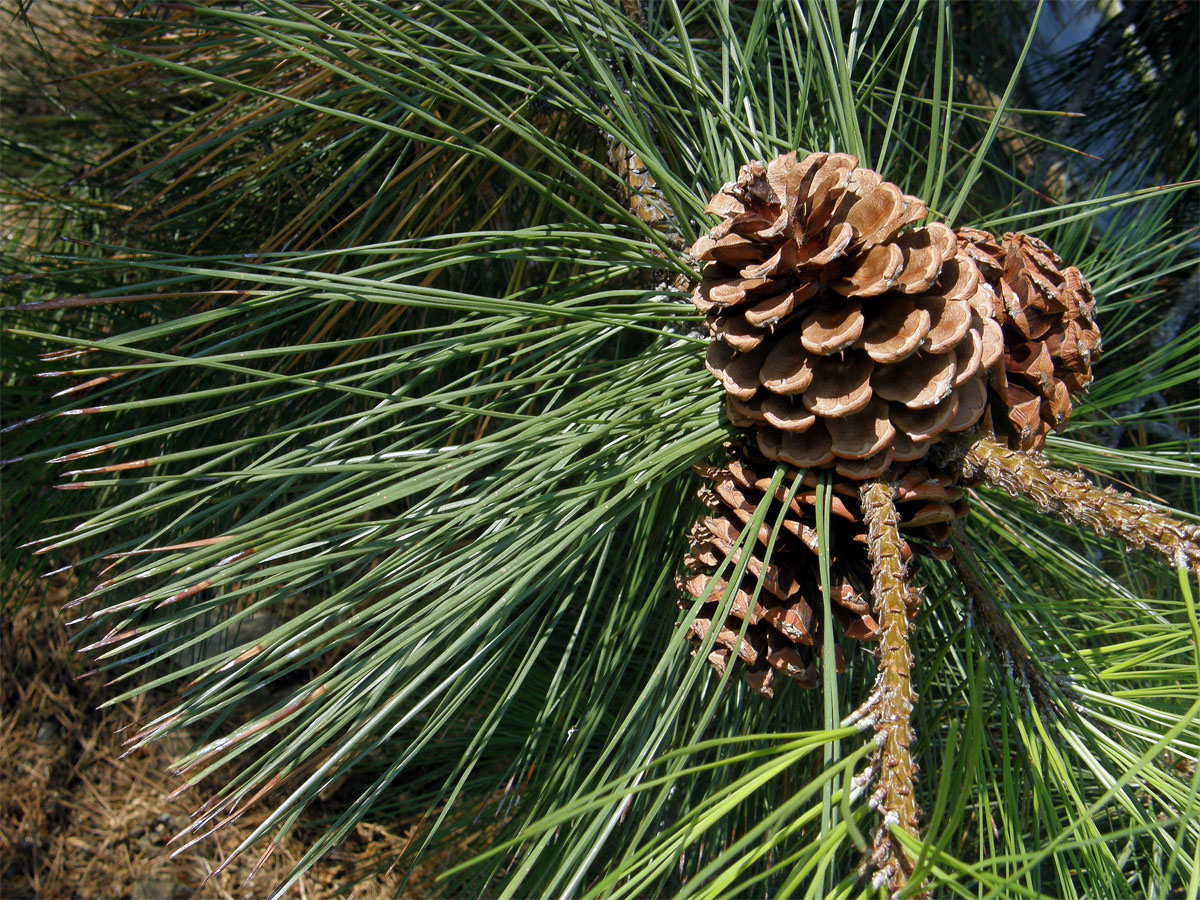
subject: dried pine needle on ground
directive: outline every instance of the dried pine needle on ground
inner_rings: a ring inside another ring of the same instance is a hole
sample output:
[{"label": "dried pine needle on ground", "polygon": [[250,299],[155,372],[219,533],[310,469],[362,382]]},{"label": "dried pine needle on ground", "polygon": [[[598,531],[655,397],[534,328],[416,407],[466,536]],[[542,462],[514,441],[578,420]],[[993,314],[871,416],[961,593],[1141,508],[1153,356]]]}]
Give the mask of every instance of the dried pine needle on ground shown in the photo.
[{"label": "dried pine needle on ground", "polygon": [[[196,801],[188,795],[168,804],[163,798],[179,785],[166,774],[172,758],[185,750],[181,739],[168,739],[120,759],[126,724],[139,717],[133,703],[98,709],[106,696],[99,682],[80,678],[84,661],[70,648],[65,627],[53,611],[63,603],[69,586],[61,577],[45,590],[37,584],[24,601],[10,599],[2,627],[4,677],[0,683],[0,894],[8,900],[37,897],[46,900],[101,897],[158,900],[206,897],[243,900],[268,896],[308,847],[303,827],[292,833],[246,886],[257,855],[242,856],[221,877],[203,881],[262,820],[252,814],[171,860],[169,840],[187,824]],[[310,899],[340,896],[367,898],[392,895],[401,882],[401,872],[371,876],[344,894],[337,889],[378,868],[384,869],[412,840],[419,824],[415,820],[388,827],[363,822],[341,848],[308,872],[297,886],[295,896]],[[420,867],[403,890],[408,897],[434,896],[437,860]]]}]

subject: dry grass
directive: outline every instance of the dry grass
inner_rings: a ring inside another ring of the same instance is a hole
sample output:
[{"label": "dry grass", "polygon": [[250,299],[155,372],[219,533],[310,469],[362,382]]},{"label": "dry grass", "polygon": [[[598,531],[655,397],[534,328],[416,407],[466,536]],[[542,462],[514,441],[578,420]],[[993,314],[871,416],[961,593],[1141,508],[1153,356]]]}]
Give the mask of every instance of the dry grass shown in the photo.
[{"label": "dry grass", "polygon": [[[185,749],[186,738],[177,737],[121,758],[123,729],[142,711],[133,702],[98,710],[106,695],[100,683],[78,679],[85,666],[69,645],[67,631],[56,611],[71,589],[67,579],[59,577],[18,603],[9,598],[2,627],[3,677],[0,690],[0,894],[6,898],[130,898],[136,900],[201,897],[244,900],[267,896],[307,847],[305,831],[298,828],[272,853],[250,884],[245,884],[259,855],[252,850],[215,879],[205,880],[262,819],[254,813],[171,860],[168,840],[189,822],[196,791],[170,804],[163,798],[179,784],[165,773],[172,758]],[[303,878],[292,894],[305,900],[341,896],[371,898],[395,895],[402,881],[398,873],[377,873],[400,854],[416,825],[402,822],[393,830],[378,824],[360,824],[351,838]],[[434,896],[437,864],[424,865],[403,889],[406,897]],[[365,874],[366,881],[344,887]]]}]

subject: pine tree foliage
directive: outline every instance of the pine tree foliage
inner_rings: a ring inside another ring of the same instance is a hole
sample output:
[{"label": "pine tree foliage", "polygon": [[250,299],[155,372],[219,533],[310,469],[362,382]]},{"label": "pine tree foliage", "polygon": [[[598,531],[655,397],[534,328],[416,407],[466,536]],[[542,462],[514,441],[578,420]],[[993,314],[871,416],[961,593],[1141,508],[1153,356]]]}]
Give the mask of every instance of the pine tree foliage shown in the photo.
[{"label": "pine tree foliage", "polygon": [[[821,658],[845,661],[812,692],[785,684],[770,701],[706,663],[716,629],[693,655],[686,635],[705,602],[728,614],[733,589],[675,604],[688,529],[701,512],[691,466],[724,464],[722,444],[737,432],[704,364],[706,341],[687,294],[700,272],[684,251],[714,224],[704,204],[747,163],[798,150],[846,151],[928,205],[929,221],[1038,235],[1091,280],[1106,348],[1090,392],[1046,450],[1051,461],[1133,489],[1179,521],[1196,522],[1196,324],[1147,347],[1168,284],[1195,265],[1192,235],[1173,218],[1186,183],[1046,204],[997,140],[1021,123],[1056,123],[1039,110],[1011,108],[1029,40],[989,109],[963,96],[971,59],[946,4],[562,2],[552,1],[261,3],[131,12],[113,85],[168,84],[172,105],[136,145],[137,165],[120,180],[143,201],[84,267],[85,293],[32,292],[8,320],[13,339],[59,348],[44,360],[67,387],[24,426],[13,469],[49,464],[62,492],[24,537],[40,555],[89,578],[70,608],[82,645],[119,699],[149,691],[168,700],[131,729],[131,748],[179,731],[196,740],[175,770],[199,806],[183,845],[255,807],[271,812],[240,849],[261,855],[334,785],[347,800],[277,894],[367,818],[425,817],[400,867],[471,833],[477,852],[443,875],[446,896],[873,896],[871,842],[906,872],[898,896],[1168,896],[1200,881],[1200,634],[1194,574],[1059,520],[1000,490],[972,488],[957,565],[932,558],[911,563],[926,598],[908,631],[920,837],[877,816],[863,787],[877,744],[857,709],[877,681],[876,657],[825,629]],[[780,537],[785,511],[761,503],[742,535]],[[828,536],[834,495],[826,479],[812,487],[815,532]],[[740,584],[752,554],[732,552],[717,564],[713,582]],[[778,465],[764,494],[794,498],[803,485]],[[864,495],[873,530],[887,538],[890,501]],[[125,148],[95,167],[95,179],[119,170]],[[1095,227],[1103,212],[1126,210],[1121,229]],[[830,622],[828,554],[817,560]]]}]

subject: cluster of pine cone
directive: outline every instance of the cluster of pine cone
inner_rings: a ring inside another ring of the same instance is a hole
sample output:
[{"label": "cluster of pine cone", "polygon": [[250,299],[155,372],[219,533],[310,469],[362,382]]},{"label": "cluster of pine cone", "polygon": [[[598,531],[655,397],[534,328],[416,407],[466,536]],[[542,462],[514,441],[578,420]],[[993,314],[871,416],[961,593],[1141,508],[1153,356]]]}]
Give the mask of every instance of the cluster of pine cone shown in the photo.
[{"label": "cluster of pine cone", "polygon": [[[848,637],[869,639],[878,631],[869,611],[870,575],[857,490],[865,480],[882,478],[895,484],[902,531],[917,551],[942,555],[949,522],[967,511],[955,475],[936,470],[928,450],[949,434],[976,428],[1017,450],[1039,450],[1049,430],[1063,426],[1071,414],[1071,396],[1091,382],[1090,361],[1101,345],[1090,287],[1081,274],[1034,237],[931,224],[913,226],[927,215],[926,205],[843,153],[818,153],[800,159],[794,153],[746,166],[706,207],[723,220],[690,249],[702,268],[702,280],[692,297],[712,336],[706,366],[725,388],[729,420],[747,431],[747,443],[732,445],[730,464],[700,471],[709,482],[700,493],[711,513],[695,526],[680,586],[688,596],[708,601],[688,632],[697,643],[718,628],[709,661],[721,672],[734,655],[745,661],[747,682],[769,696],[776,672],[811,686],[816,680],[812,649],[822,623],[814,512],[815,470],[833,470],[832,599]],[[762,500],[781,504],[787,497],[765,498],[775,461],[806,471],[804,488],[792,499],[757,601],[751,603],[770,529],[762,528],[727,617],[713,623],[726,584],[713,574]]]}]

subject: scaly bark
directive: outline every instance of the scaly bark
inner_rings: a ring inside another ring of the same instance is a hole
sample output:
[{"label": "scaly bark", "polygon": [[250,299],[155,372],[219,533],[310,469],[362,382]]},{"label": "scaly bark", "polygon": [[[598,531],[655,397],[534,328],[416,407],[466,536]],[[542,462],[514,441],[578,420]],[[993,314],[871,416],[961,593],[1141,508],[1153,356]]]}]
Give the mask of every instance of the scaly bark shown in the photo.
[{"label": "scaly bark", "polygon": [[891,485],[881,482],[870,482],[861,489],[863,517],[867,528],[868,552],[872,567],[875,613],[880,626],[878,653],[879,674],[871,697],[864,706],[864,721],[875,727],[877,750],[870,767],[878,776],[878,785],[870,802],[884,817],[875,837],[868,865],[876,871],[871,883],[877,888],[885,884],[892,895],[904,888],[912,874],[912,861],[892,835],[889,826],[896,825],[919,837],[919,810],[914,793],[917,767],[910,754],[914,735],[910,719],[916,699],[911,680],[912,656],[909,644],[909,613],[919,605],[919,598],[908,584]]},{"label": "scaly bark", "polygon": [[1183,565],[1193,572],[1200,572],[1200,526],[1181,522],[1152,506],[1132,499],[1129,494],[1095,486],[1080,474],[1054,469],[1041,454],[1011,450],[988,438],[977,438],[973,442],[959,441],[956,450],[961,453],[961,468],[966,477],[980,479],[1003,488],[1012,496],[1024,496],[1032,499],[1043,512],[1051,512],[1071,521],[1088,527],[1100,535],[1111,533],[1136,548],[1153,549],[1171,566]]}]

